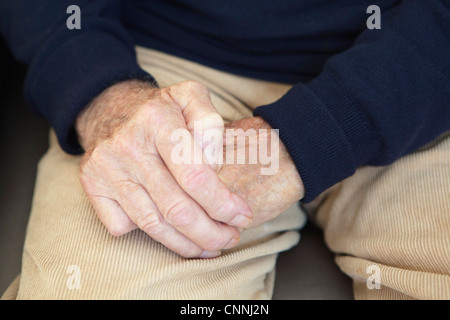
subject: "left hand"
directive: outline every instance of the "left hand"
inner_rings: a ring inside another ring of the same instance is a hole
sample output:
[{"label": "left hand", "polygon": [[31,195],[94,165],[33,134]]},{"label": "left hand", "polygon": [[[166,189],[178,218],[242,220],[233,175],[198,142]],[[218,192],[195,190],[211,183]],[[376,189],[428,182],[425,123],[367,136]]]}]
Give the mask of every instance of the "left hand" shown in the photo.
[{"label": "left hand", "polygon": [[[224,162],[218,174],[220,178],[231,191],[247,201],[254,214],[252,228],[273,219],[288,209],[304,196],[304,187],[299,174],[291,158],[283,144],[276,133],[269,131],[272,129],[268,123],[260,117],[255,117],[236,121],[226,124],[225,129],[241,129],[245,132],[249,129],[254,129],[256,132],[257,139],[247,139],[246,144],[231,143],[231,147],[234,148],[235,154],[240,154],[246,155],[246,159],[245,164],[238,164],[236,160],[232,163],[227,163],[226,156],[226,147],[224,141]],[[249,153],[258,151],[259,143],[253,143],[256,141],[267,141],[267,146],[271,146],[271,137],[278,143],[278,147],[274,150],[270,150],[269,158],[272,158],[273,152],[278,152],[278,159],[273,157],[274,160],[278,160],[278,170],[271,175],[261,175],[261,168],[268,167],[268,165],[262,165],[258,155],[258,160],[256,164],[249,164]]]}]

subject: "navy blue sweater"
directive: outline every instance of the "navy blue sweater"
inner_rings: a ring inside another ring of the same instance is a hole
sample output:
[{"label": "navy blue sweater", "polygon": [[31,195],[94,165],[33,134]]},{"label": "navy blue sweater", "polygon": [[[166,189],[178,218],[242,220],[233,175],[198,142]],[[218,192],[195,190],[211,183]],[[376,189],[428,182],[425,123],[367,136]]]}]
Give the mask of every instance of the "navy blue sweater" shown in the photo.
[{"label": "navy blue sweater", "polygon": [[[177,55],[221,70],[257,78],[295,84],[293,88],[277,102],[256,109],[255,114],[263,117],[275,128],[280,129],[280,135],[298,169],[306,188],[305,202],[310,201],[327,188],[350,176],[362,165],[386,165],[426,144],[450,128],[450,0],[242,0],[238,1],[212,0],[69,0],[0,0],[0,29],[16,58],[29,66],[24,90],[28,103],[37,114],[45,116],[56,131],[62,148],[69,153],[82,153],[73,128],[74,118],[88,102],[105,88],[118,81],[134,78],[151,81],[151,77],[137,65],[134,50],[136,44]],[[366,8],[372,4],[378,5],[382,9],[381,29],[368,30]],[[73,3],[81,8],[81,30],[68,30],[66,8]]]}]

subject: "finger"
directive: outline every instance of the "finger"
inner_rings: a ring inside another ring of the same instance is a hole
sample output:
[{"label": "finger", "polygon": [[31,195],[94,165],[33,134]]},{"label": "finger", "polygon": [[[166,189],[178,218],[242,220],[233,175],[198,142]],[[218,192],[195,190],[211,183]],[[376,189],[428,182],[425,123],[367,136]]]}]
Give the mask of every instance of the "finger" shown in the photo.
[{"label": "finger", "polygon": [[95,210],[98,217],[102,223],[111,234],[115,236],[120,236],[138,228],[133,222],[125,213],[120,206],[115,200],[102,196],[88,196],[91,203]]},{"label": "finger", "polygon": [[239,241],[239,232],[234,228],[223,224],[210,218],[196,202],[189,197],[180,187],[166,167],[162,160],[153,159],[146,169],[143,169],[143,175],[139,177],[140,181],[150,195],[165,220],[184,235],[202,248],[208,251],[215,251],[235,246]]},{"label": "finger", "polygon": [[[198,145],[194,143],[192,136],[186,131],[185,138],[181,143],[168,138],[168,134],[160,134],[155,141],[155,145],[160,156],[180,187],[202,207],[208,214],[211,218],[237,227],[244,228],[249,227],[252,221],[252,213],[248,204],[241,198],[231,192],[219,178],[216,172],[211,169],[207,164],[197,160],[196,155],[201,152]],[[181,144],[183,150],[193,150],[191,156],[184,159],[183,163],[175,162],[173,152],[175,148],[179,149]],[[181,131],[184,129],[177,129],[176,130]]]},{"label": "finger", "polygon": [[209,252],[204,250],[172,227],[164,219],[147,192],[139,185],[129,181],[122,189],[119,196],[119,202],[125,211],[136,225],[153,239],[159,242],[171,250],[184,257],[193,257],[210,258],[220,255],[219,251]]},{"label": "finger", "polygon": [[[186,127],[193,135],[195,140],[204,152],[205,149],[222,151],[222,142],[224,130],[224,121],[213,104],[210,97],[209,91],[205,85],[195,81],[185,81],[169,87],[165,89],[165,93],[169,94],[173,101],[180,107],[186,122]],[[217,152],[207,152],[205,155],[208,162],[215,170],[219,170],[222,159],[221,155]]]}]

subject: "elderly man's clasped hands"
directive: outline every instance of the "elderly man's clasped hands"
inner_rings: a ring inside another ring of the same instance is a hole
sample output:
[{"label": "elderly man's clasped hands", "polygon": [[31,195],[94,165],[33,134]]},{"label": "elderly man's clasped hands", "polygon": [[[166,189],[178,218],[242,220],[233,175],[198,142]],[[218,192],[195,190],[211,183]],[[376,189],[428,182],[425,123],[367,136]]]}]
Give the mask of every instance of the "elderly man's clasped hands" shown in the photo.
[{"label": "elderly man's clasped hands", "polygon": [[[234,247],[239,243],[241,230],[255,226],[275,218],[303,197],[304,191],[300,177],[289,155],[278,137],[264,120],[258,117],[249,118],[225,124],[211,101],[208,89],[199,82],[187,81],[164,88],[156,88],[149,83],[133,80],[129,80],[113,85],[98,96],[80,113],[75,124],[81,146],[86,150],[80,165],[80,179],[87,195],[99,218],[112,235],[120,236],[138,228],[144,231],[152,238],[183,257],[200,258],[211,258],[219,256],[222,250]],[[268,174],[262,174],[263,164],[257,161],[230,161],[229,150],[233,151],[234,160],[241,155],[261,155],[262,145],[272,147],[269,154],[278,156],[276,170]],[[237,129],[238,135],[244,132],[245,144],[225,136],[229,129]],[[180,143],[184,153],[182,163],[174,158],[174,148],[180,149]],[[185,135],[182,142],[173,138],[175,133]],[[194,129],[197,123],[202,129],[200,136]],[[213,140],[210,135],[212,131],[215,135]],[[224,152],[207,152],[212,150]]]}]

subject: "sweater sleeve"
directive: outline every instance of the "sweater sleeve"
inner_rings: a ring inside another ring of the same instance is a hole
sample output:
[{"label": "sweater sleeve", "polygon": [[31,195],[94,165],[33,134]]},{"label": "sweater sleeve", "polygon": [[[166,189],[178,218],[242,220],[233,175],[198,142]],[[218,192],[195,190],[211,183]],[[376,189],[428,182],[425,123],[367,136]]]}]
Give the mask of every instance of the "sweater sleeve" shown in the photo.
[{"label": "sweater sleeve", "polygon": [[325,65],[320,75],[308,83],[297,83],[284,97],[272,104],[255,109],[254,114],[262,117],[275,128],[279,129],[280,137],[293,159],[304,183],[306,192],[303,202],[309,202],[326,189],[352,175],[360,165],[386,165],[430,142],[450,128],[450,0],[406,0],[381,15],[381,29],[364,30],[351,48],[332,57]]},{"label": "sweater sleeve", "polygon": [[[66,152],[74,154],[82,152],[73,125],[77,115],[92,99],[109,86],[119,81],[130,79],[140,79],[146,81],[153,81],[152,77],[139,67],[136,60],[133,41],[121,24],[120,17],[121,0],[98,0],[94,1],[84,0],[42,0],[38,2],[23,0],[0,0],[0,31],[17,59],[29,66],[24,87],[24,93],[27,102],[35,113],[46,118],[57,134],[61,146]],[[69,5],[77,5],[81,12],[81,29],[69,29],[65,23],[71,14],[66,12]]]}]

